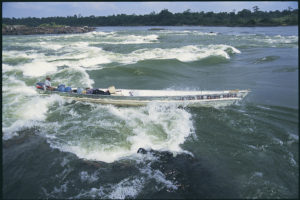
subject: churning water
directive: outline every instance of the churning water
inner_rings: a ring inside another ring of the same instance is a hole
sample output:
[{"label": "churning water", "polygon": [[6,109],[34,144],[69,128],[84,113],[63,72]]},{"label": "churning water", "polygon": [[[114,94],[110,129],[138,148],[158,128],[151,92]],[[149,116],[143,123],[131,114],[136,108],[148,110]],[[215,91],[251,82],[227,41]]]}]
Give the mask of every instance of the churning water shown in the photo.
[{"label": "churning water", "polygon": [[[3,194],[5,198],[110,198],[115,199],[136,198],[298,198],[299,157],[298,152],[299,139],[298,92],[298,27],[238,28],[212,27],[166,27],[162,30],[150,31],[150,27],[102,27],[93,32],[82,34],[19,36],[2,36],[2,94]],[[63,84],[74,87],[107,87],[111,85],[126,89],[207,90],[250,89],[251,93],[241,102],[227,107],[197,108],[181,108],[166,104],[162,105],[154,103],[143,107],[121,107],[71,101],[57,95],[47,96],[39,96],[34,87],[35,83],[44,80],[47,75],[51,76],[53,85]],[[139,148],[147,149],[147,152],[137,153]]]}]

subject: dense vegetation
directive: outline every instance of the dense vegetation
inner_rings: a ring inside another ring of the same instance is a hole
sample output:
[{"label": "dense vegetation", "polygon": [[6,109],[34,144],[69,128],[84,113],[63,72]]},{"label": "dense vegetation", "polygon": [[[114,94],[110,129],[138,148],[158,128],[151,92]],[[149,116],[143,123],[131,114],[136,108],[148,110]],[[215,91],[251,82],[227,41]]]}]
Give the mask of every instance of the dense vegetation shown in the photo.
[{"label": "dense vegetation", "polygon": [[223,12],[219,13],[207,12],[208,13],[200,12],[192,12],[188,9],[182,13],[176,13],[174,14],[165,9],[158,13],[153,12],[145,15],[126,15],[124,14],[108,16],[101,16],[97,17],[93,15],[88,17],[82,17],[79,13],[78,17],[77,15],[65,17],[57,17],[37,18],[33,17],[23,18],[3,18],[1,23],[8,25],[23,25],[35,27],[38,26],[58,26],[62,25],[67,26],[172,26],[191,25],[214,26],[270,26],[293,25],[298,25],[298,9],[292,10],[291,8],[281,11],[270,11],[268,12],[260,11],[258,7],[254,6],[252,11],[245,9],[236,13],[237,12]]}]

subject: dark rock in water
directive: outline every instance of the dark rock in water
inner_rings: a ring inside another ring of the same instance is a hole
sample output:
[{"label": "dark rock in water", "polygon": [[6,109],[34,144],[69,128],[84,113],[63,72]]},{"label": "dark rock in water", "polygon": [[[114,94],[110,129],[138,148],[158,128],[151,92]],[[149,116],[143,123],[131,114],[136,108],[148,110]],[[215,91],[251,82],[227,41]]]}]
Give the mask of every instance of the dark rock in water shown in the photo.
[{"label": "dark rock in water", "polygon": [[137,152],[137,153],[146,154],[147,152],[145,149],[141,148],[139,148]]},{"label": "dark rock in water", "polygon": [[95,28],[93,27],[83,26],[85,27],[72,27],[68,26],[54,27],[29,27],[22,25],[7,25],[2,27],[2,35],[26,35],[45,34],[64,34],[81,33],[85,33],[90,32],[95,30]]},{"label": "dark rock in water", "polygon": [[162,30],[166,30],[163,28],[151,28],[147,30],[151,31]]}]

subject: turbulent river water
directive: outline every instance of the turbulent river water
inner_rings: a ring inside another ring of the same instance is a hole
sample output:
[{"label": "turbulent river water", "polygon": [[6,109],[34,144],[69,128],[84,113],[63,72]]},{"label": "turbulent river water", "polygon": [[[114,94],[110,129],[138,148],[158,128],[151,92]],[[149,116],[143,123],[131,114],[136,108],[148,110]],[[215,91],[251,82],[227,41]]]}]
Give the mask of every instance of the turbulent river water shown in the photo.
[{"label": "turbulent river water", "polygon": [[[299,158],[298,51],[298,27],[253,27],[249,28],[229,27],[188,27],[158,27],[162,30],[149,30],[154,27],[99,27],[93,32],[81,34],[16,36],[2,36],[2,110],[3,198],[109,198],[113,199],[136,198],[297,198],[299,191]],[[179,107],[169,104],[160,105],[155,103],[142,107],[120,107],[67,100],[58,95],[40,96],[35,89],[35,82],[44,81],[47,75],[52,78],[52,85],[63,84],[74,87],[98,87],[105,88],[113,84],[116,88],[134,89],[205,90],[250,89],[251,93],[242,101],[226,107]],[[147,150],[137,154],[139,148]]]}]

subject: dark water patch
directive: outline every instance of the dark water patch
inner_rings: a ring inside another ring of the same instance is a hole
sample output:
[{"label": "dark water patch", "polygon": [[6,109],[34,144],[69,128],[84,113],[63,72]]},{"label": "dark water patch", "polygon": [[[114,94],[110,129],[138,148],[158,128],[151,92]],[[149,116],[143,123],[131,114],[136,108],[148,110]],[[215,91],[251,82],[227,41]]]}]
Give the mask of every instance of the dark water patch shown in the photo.
[{"label": "dark water patch", "polygon": [[12,66],[28,63],[30,63],[33,59],[26,58],[22,57],[10,58],[5,58],[5,56],[2,60],[4,64],[12,65]]},{"label": "dark water patch", "polygon": [[209,57],[201,59],[197,61],[191,62],[193,65],[193,63],[206,66],[210,66],[213,65],[213,66],[226,63],[230,63],[230,59],[227,59],[222,56],[209,56]]},{"label": "dark water patch", "polygon": [[296,127],[297,128],[299,116],[298,113],[298,109],[296,109],[285,107],[277,106],[257,105],[247,104],[245,112],[253,119],[258,121],[258,123],[264,123],[265,126],[269,126],[270,129],[278,130],[283,129],[291,130],[295,131]]},{"label": "dark water patch", "polygon": [[[228,107],[219,109],[209,108],[199,108],[191,109],[193,116],[193,120],[197,122],[195,125],[197,140],[188,141],[184,144],[184,148],[190,151],[194,154],[206,159],[215,167],[210,169],[217,171],[226,171],[225,176],[231,179],[240,186],[241,196],[252,198],[271,198],[276,196],[285,197],[294,197],[298,192],[296,180],[289,182],[286,180],[292,180],[298,169],[297,167],[298,159],[297,149],[298,139],[292,136],[298,132],[298,110],[282,107],[266,107],[246,104],[244,105],[235,105]],[[260,190],[255,184],[262,185]],[[209,159],[212,157],[216,158],[213,160]],[[281,167],[274,168],[275,165]],[[282,167],[286,170],[281,171]],[[270,193],[271,188],[274,192]],[[255,191],[251,190],[255,188]]]},{"label": "dark water patch", "polygon": [[51,76],[52,81],[52,85],[57,86],[60,84],[65,84],[65,86],[80,87],[85,87],[86,85],[87,84],[81,81],[76,82],[76,84],[73,82],[76,80],[81,80],[86,78],[84,73],[81,71],[71,68],[67,65],[63,65],[58,67],[59,71]]},{"label": "dark water patch", "polygon": [[[138,171],[133,165],[128,165],[121,163],[106,164],[101,162],[88,161],[79,159],[73,154],[61,152],[50,147],[45,138],[39,137],[38,135],[28,134],[24,137],[15,139],[15,142],[4,142],[3,155],[3,161],[5,173],[3,176],[3,197],[6,199],[12,199],[27,198],[32,199],[43,198],[70,198],[75,196],[83,191],[88,191],[101,185],[116,183],[126,177],[135,175]],[[108,189],[111,193],[111,189],[108,185]],[[93,197],[88,195],[87,198]]]},{"label": "dark water patch", "polygon": [[20,52],[33,51],[33,50],[36,51],[40,50],[42,49],[38,47],[26,46],[10,45],[6,45],[8,46],[4,45],[2,50],[5,51],[22,51]]},{"label": "dark water patch", "polygon": [[103,49],[104,51],[116,53],[123,54],[129,54],[137,50],[144,49],[142,48],[152,49],[157,47],[157,44],[153,43],[132,44],[128,43],[130,44],[108,44],[102,43],[104,44],[99,43],[101,44],[94,44],[89,46],[92,46],[97,47]]},{"label": "dark water patch", "polygon": [[[54,103],[51,107],[50,105],[49,110],[47,114],[47,119],[46,117],[47,122],[62,122],[67,119],[71,117],[69,112],[65,112],[68,110],[72,108],[76,105],[76,102],[74,101],[70,102],[67,102],[63,104],[63,107],[62,106],[61,108],[59,103]],[[91,106],[89,105],[82,105],[83,109],[85,109],[85,111],[91,111]],[[71,124],[70,124],[71,126],[73,125]],[[63,112],[62,110],[63,109]]]},{"label": "dark water patch", "polygon": [[[46,187],[47,184],[51,184],[51,178],[57,171],[62,170],[57,163],[53,162],[56,158],[61,158],[58,151],[52,150],[47,143],[45,139],[38,136],[32,134],[28,134],[29,129],[23,132],[27,134],[22,138],[22,143],[14,142],[4,142],[3,155],[3,163],[5,172],[3,175],[3,197],[6,199],[10,198],[14,199],[25,198],[45,198],[44,194],[43,196],[42,186]],[[13,141],[20,141],[20,138],[17,138]],[[8,145],[6,144],[11,143]]]},{"label": "dark water patch", "polygon": [[[14,139],[7,140],[3,140],[3,146],[4,148],[8,148],[15,145],[28,145],[24,143],[28,138],[34,135],[39,131],[38,127],[34,127],[30,128],[25,128],[22,130],[17,131],[18,135],[19,136],[12,138]],[[29,143],[28,146],[30,146]]]},{"label": "dark water patch", "polygon": [[[59,71],[70,67],[66,65],[62,65],[64,66],[58,66],[57,69]],[[74,59],[69,59],[72,60]]]},{"label": "dark water patch", "polygon": [[8,70],[10,71],[3,72],[3,75],[7,76],[5,77],[9,77],[13,76],[18,78],[19,79],[23,78],[23,71],[22,71],[19,69],[14,69],[12,70]]},{"label": "dark water patch", "polygon": [[300,69],[297,68],[299,67],[283,67],[283,68],[272,70],[272,72],[276,72],[278,73],[285,72],[283,73],[288,72],[294,72]]},{"label": "dark water patch", "polygon": [[55,62],[66,61],[72,61],[70,62],[74,61],[72,62],[76,61],[80,61],[80,59],[72,58],[66,58],[64,59],[60,59],[48,60],[47,62],[51,63]]},{"label": "dark water patch", "polygon": [[87,71],[92,79],[97,80],[94,87],[106,87],[110,85],[114,85],[119,88],[123,87],[123,89],[126,84],[128,88],[143,89],[160,89],[165,87],[171,84],[175,81],[180,81],[180,79],[186,79],[191,78],[182,72],[186,70],[187,64],[175,60],[147,60],[145,61],[141,61],[135,64],[127,65],[120,65],[113,67],[105,68],[101,70],[97,71]]},{"label": "dark water patch", "polygon": [[280,59],[280,56],[267,56],[265,57],[256,59],[254,62],[254,64],[258,64],[268,62],[272,62],[278,59]]},{"label": "dark water patch", "polygon": [[36,88],[36,83],[39,82],[43,82],[45,79],[45,77],[32,77],[24,79],[23,80],[27,86]]},{"label": "dark water patch", "polygon": [[150,153],[158,159],[152,162],[150,166],[154,170],[158,170],[163,173],[167,180],[173,181],[175,188],[171,188],[165,187],[157,191],[146,191],[150,187],[145,186],[145,190],[136,197],[138,198],[153,198],[157,199],[168,198],[201,198],[237,198],[238,196],[235,190],[230,186],[223,183],[227,181],[220,179],[207,167],[203,161],[188,154],[177,154],[175,157],[172,153],[165,151],[160,152],[152,150],[147,151],[144,149],[140,148],[137,153],[146,154]]}]

